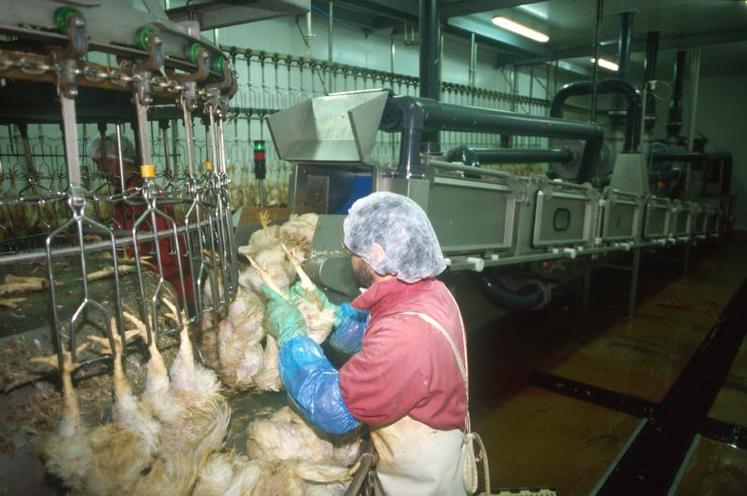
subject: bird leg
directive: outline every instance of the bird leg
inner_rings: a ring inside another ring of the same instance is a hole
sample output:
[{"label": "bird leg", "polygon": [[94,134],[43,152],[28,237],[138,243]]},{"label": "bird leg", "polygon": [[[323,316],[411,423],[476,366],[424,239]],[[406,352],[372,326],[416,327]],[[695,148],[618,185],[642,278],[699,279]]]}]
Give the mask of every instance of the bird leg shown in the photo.
[{"label": "bird leg", "polygon": [[[148,369],[146,381],[146,391],[151,394],[155,394],[167,390],[169,383],[168,372],[162,355],[159,350],[155,338],[148,345],[150,357],[147,365]],[[124,311],[122,315],[136,327],[135,332],[141,335],[143,340],[148,344],[147,333],[147,329],[144,323],[134,315]]]},{"label": "bird leg", "polygon": [[269,211],[267,210],[263,210],[258,213],[258,218],[259,222],[263,229],[268,227],[271,221],[271,216]]},{"label": "bird leg", "polygon": [[[63,412],[63,417],[61,423],[61,431],[69,437],[79,432],[81,424],[79,401],[72,382],[72,373],[81,365],[73,362],[71,353],[66,350],[62,350],[63,357],[61,374],[62,380]],[[45,364],[57,369],[59,365],[59,360],[57,355],[37,357],[31,358],[31,362]],[[76,354],[80,354],[88,347],[88,343],[83,343],[76,348]]]},{"label": "bird leg", "polygon": [[246,255],[249,260],[251,265],[257,272],[260,277],[264,283],[284,299],[288,300],[284,293],[273,281],[269,273],[262,268],[250,255]]},{"label": "bird leg", "polygon": [[300,262],[297,258],[287,247],[283,242],[281,245],[286,254],[287,257],[293,266],[299,278],[301,285],[307,292],[312,293],[316,291],[317,287],[303,269]]}]

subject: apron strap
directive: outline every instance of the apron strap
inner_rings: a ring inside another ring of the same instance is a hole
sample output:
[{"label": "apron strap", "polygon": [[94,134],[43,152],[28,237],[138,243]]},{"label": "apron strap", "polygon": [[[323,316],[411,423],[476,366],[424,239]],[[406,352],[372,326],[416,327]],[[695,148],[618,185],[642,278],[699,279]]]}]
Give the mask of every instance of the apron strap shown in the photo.
[{"label": "apron strap", "polygon": [[[476,463],[480,460],[483,464],[483,474],[486,492],[490,493],[490,479],[487,452],[480,436],[476,433],[471,432],[471,423],[468,406],[465,421],[465,486],[470,493],[474,493],[477,488],[477,468]],[[421,312],[409,311],[400,312],[401,315],[411,315],[419,318],[433,327],[446,339],[453,353],[464,383],[467,400],[469,406],[469,383],[467,353],[466,334],[464,323],[453,295],[449,293],[459,313],[464,353],[464,361],[452,337],[440,323],[430,316]],[[479,454],[475,457],[474,443],[477,442],[479,449]]]},{"label": "apron strap", "polygon": [[446,340],[450,346],[455,358],[464,383],[468,400],[469,398],[468,377],[468,373],[456,344],[451,336],[440,323],[428,315],[423,313],[410,311],[400,312],[401,315],[409,315],[417,317],[434,327]]}]

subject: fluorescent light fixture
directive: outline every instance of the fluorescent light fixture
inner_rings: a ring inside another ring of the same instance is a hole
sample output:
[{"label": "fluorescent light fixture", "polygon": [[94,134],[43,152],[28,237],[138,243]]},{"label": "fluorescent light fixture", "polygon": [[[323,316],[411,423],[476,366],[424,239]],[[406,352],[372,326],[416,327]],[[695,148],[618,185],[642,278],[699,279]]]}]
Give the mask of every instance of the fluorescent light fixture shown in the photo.
[{"label": "fluorescent light fixture", "polygon": [[496,16],[492,18],[492,22],[497,26],[520,35],[531,39],[541,43],[545,43],[549,41],[549,36],[545,34],[535,30],[502,16]]},{"label": "fluorescent light fixture", "polygon": [[[619,68],[618,64],[603,58],[600,58],[598,63],[599,67],[601,67],[610,71],[617,72]],[[593,57],[590,61],[594,64],[595,60]]]}]

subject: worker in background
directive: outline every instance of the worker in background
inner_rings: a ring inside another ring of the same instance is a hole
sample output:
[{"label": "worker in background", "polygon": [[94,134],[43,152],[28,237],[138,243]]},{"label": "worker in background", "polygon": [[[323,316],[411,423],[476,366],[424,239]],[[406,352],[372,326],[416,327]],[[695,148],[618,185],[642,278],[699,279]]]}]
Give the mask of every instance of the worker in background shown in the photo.
[{"label": "worker in background", "polygon": [[[116,134],[109,134],[102,139],[97,137],[90,146],[89,156],[96,163],[99,171],[117,194],[122,194],[122,183],[126,192],[135,192],[143,183],[139,170],[136,166],[136,152],[133,144],[127,137],[121,136],[122,154],[122,166],[120,171]],[[179,259],[171,237],[162,237],[158,242],[161,260],[163,278],[173,286],[179,298],[182,298],[182,286],[179,273]],[[115,230],[124,230],[132,232],[135,223],[145,210],[141,204],[130,205],[120,200],[112,206],[112,214]],[[181,304],[191,304],[193,300],[193,291],[186,246],[181,234],[179,238],[182,271],[184,280],[184,293],[187,299]],[[140,242],[139,251],[141,256],[152,256],[149,260],[155,273],[159,272],[154,249],[151,242]],[[156,214],[156,231],[167,231],[171,229],[171,225],[162,214]],[[171,204],[156,205],[160,211],[174,219],[174,210]],[[149,218],[138,226],[138,232],[153,231]],[[131,245],[127,248],[129,256],[133,256],[133,250]],[[124,181],[120,180],[124,174]]]},{"label": "worker in background", "polygon": [[344,245],[350,254],[355,280],[364,292],[350,304],[333,306],[320,291],[319,296],[326,305],[335,308],[337,318],[330,344],[353,355],[338,372],[330,363],[319,346],[308,337],[304,319],[296,307],[265,286],[263,290],[270,299],[265,316],[269,334],[276,337],[280,347],[279,366],[283,382],[293,402],[309,421],[325,432],[340,434],[352,431],[362,424],[367,426],[379,456],[378,475],[383,490],[390,495],[466,494],[463,470],[466,442],[468,397],[466,387],[466,338],[458,306],[446,286],[435,278],[446,266],[434,231],[424,211],[408,197],[380,191],[356,201],[344,221]]}]

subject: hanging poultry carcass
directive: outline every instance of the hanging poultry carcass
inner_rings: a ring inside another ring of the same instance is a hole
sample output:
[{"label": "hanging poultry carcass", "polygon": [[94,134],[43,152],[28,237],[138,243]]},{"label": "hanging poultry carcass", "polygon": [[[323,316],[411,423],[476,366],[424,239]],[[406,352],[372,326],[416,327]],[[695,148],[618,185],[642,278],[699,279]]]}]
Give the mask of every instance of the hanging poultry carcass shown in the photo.
[{"label": "hanging poultry carcass", "polygon": [[[159,369],[158,380],[153,380],[153,392],[146,386],[144,400],[162,423],[161,436],[164,441],[161,445],[161,452],[187,450],[193,449],[201,443],[206,434],[217,429],[222,431],[215,449],[219,447],[225,434],[230,413],[230,406],[221,392],[221,384],[215,372],[195,362],[186,317],[168,300],[164,298],[162,302],[170,311],[167,317],[180,325],[180,342],[179,349],[169,371],[169,391],[164,391],[164,382],[160,364],[153,367]],[[125,316],[134,323],[141,334],[145,335],[145,325],[131,314]],[[151,344],[149,348],[151,352],[151,360],[159,353],[157,347]],[[156,361],[162,363],[162,359]]]},{"label": "hanging poultry carcass", "polygon": [[272,474],[272,467],[270,463],[259,460],[251,460],[246,456],[231,452],[227,453],[213,453],[200,471],[192,496],[264,496],[269,494],[267,484]]},{"label": "hanging poultry carcass", "polygon": [[[238,252],[245,257],[254,259],[260,267],[264,268],[275,285],[283,289],[288,289],[295,279],[294,269],[286,257],[282,247],[281,227],[277,225],[269,225],[270,220],[268,211],[261,211],[259,217],[261,228],[251,235],[248,245],[239,247]],[[239,277],[239,284],[247,290],[260,294],[260,288],[263,282],[256,270],[251,267],[241,273]]]},{"label": "hanging poultry carcass", "polygon": [[291,214],[290,219],[280,227],[280,236],[282,241],[291,251],[297,259],[301,262],[305,261],[311,254],[312,243],[318,220],[318,215],[313,213],[300,214],[302,215]]},{"label": "hanging poultry carcass", "polygon": [[327,338],[333,329],[335,321],[335,313],[333,308],[325,308],[324,302],[320,300],[318,288],[304,271],[299,261],[291,251],[283,244],[284,250],[299,278],[300,284],[293,288],[296,289],[290,297],[292,302],[297,306],[303,315],[308,329],[308,336],[318,344],[322,344]]},{"label": "hanging poultry carcass", "polygon": [[360,445],[360,437],[354,434],[350,437],[346,436],[334,443],[323,438],[307,424],[305,420],[289,407],[283,407],[267,419],[259,419],[250,423],[247,428],[247,441],[246,445],[247,453],[252,459],[260,459],[273,462],[289,462],[293,461],[344,467],[349,467],[353,465],[356,459]]},{"label": "hanging poultry carcass", "polygon": [[[94,457],[89,441],[90,431],[84,424],[81,418],[79,400],[72,381],[72,374],[78,368],[78,364],[73,362],[71,354],[64,349],[61,373],[63,402],[61,419],[57,430],[42,441],[40,447],[44,458],[47,471],[61,479],[65,486],[76,492],[81,492],[86,485],[86,480],[91,468]],[[56,356],[50,357],[38,357],[31,360],[37,363],[45,363],[54,367],[58,367],[58,360]],[[77,349],[79,354],[83,349]]]},{"label": "hanging poultry carcass", "polygon": [[[152,466],[157,445],[160,426],[141,406],[133,394],[122,366],[122,344],[118,335],[113,332],[114,351],[110,350],[108,339],[88,337],[113,355],[113,385],[115,400],[113,411],[113,421],[91,429],[84,426],[80,418],[80,409],[76,393],[73,387],[71,374],[75,367],[68,353],[63,352],[63,411],[60,429],[42,443],[42,451],[48,471],[62,479],[63,484],[78,493],[90,495],[102,495],[131,494],[134,486],[141,474]],[[56,364],[56,357],[36,361]],[[116,323],[112,320],[112,329],[116,329]]]},{"label": "hanging poultry carcass", "polygon": [[240,390],[246,390],[255,384],[254,379],[262,369],[264,352],[260,343],[265,336],[265,332],[263,327],[264,305],[256,294],[239,289],[236,299],[230,305],[227,318],[219,323],[218,340],[219,374],[224,384],[233,389]]}]

